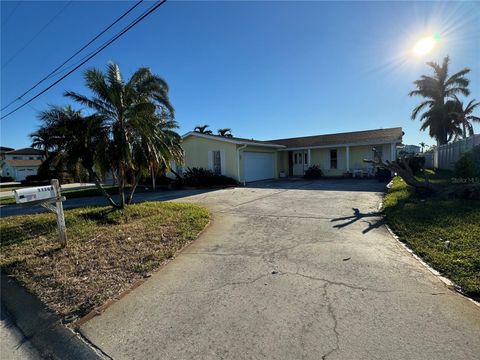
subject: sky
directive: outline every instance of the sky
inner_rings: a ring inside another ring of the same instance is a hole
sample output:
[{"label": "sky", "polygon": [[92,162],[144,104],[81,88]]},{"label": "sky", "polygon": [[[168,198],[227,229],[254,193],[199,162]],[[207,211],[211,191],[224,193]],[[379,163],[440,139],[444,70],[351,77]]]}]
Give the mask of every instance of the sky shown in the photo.
[{"label": "sky", "polygon": [[[236,136],[262,140],[402,126],[405,133],[404,144],[434,143],[427,133],[419,131],[421,123],[410,119],[411,110],[421,99],[408,97],[408,92],[413,89],[413,81],[423,74],[430,74],[426,61],[440,61],[448,54],[451,59],[450,68],[452,73],[466,67],[470,68],[470,98],[480,99],[480,2],[376,2],[212,1],[167,1],[164,5],[77,71],[31,103],[0,122],[0,145],[16,148],[30,146],[28,135],[39,127],[38,111],[47,109],[49,104],[60,105],[73,104],[62,95],[66,89],[88,94],[83,78],[83,70],[93,67],[104,69],[109,61],[118,63],[126,79],[139,67],[147,66],[168,82],[180,135],[190,131],[197,125],[209,124],[212,130],[229,127]],[[2,107],[17,97],[80,48],[135,3],[124,1],[88,1],[54,2],[1,1],[1,99]],[[441,38],[431,53],[420,57],[411,51],[418,40],[438,32]],[[108,39],[131,19],[154,3],[145,1],[126,19],[96,42],[96,46]],[[28,99],[52,82],[54,77],[23,98]]]}]

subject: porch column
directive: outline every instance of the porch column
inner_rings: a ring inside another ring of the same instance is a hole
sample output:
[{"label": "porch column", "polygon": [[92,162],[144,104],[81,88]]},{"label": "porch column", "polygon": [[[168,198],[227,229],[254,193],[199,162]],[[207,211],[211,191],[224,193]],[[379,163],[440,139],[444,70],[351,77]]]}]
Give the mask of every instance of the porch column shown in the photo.
[{"label": "porch column", "polygon": [[393,161],[396,160],[396,143],[391,143],[391,159],[389,160]]},{"label": "porch column", "polygon": [[308,155],[307,154],[308,160],[307,168],[311,166],[311,150],[310,147],[307,151]]},{"label": "porch column", "polygon": [[350,172],[350,147],[348,146],[346,146],[346,171],[349,172]]}]

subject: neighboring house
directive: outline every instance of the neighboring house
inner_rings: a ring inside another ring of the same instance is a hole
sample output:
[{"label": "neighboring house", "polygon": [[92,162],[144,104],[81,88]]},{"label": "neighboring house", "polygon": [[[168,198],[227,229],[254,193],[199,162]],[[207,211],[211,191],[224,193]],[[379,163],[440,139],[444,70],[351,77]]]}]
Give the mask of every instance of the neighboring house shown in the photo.
[{"label": "neighboring house", "polygon": [[20,149],[8,151],[3,154],[0,163],[1,176],[8,177],[6,176],[12,177],[17,181],[24,181],[28,175],[36,175],[39,167],[43,162],[45,157],[43,151],[31,148],[23,148]]},{"label": "neighboring house", "polygon": [[208,135],[196,132],[190,132],[184,135],[182,145],[185,155],[183,168],[196,167],[209,169],[218,174],[222,174],[236,179],[242,182],[247,182],[289,176],[302,176],[309,166],[316,165],[320,167],[325,176],[341,176],[351,173],[360,172],[370,174],[373,170],[371,165],[364,163],[362,159],[370,159],[374,157],[373,148],[377,149],[383,160],[391,160],[396,158],[396,147],[402,143],[403,128],[392,128],[323,135],[263,141],[233,137],[224,137],[216,135]]},{"label": "neighboring house", "polygon": [[4,159],[4,154],[7,152],[15,150],[12,148],[0,146],[0,160]]},{"label": "neighboring house", "polygon": [[404,147],[400,150],[407,154],[419,154],[421,151],[421,147],[417,145],[404,145]]}]

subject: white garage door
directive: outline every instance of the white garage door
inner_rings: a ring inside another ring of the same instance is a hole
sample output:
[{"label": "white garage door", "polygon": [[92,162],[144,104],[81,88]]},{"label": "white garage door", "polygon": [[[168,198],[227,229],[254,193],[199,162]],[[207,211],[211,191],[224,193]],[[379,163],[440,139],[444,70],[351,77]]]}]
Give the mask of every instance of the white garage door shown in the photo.
[{"label": "white garage door", "polygon": [[274,153],[248,152],[243,152],[244,162],[244,173],[245,181],[255,181],[259,180],[270,179],[274,177]]},{"label": "white garage door", "polygon": [[25,180],[27,176],[32,175],[36,175],[37,173],[37,169],[33,168],[17,168],[16,173],[16,181],[21,181]]}]

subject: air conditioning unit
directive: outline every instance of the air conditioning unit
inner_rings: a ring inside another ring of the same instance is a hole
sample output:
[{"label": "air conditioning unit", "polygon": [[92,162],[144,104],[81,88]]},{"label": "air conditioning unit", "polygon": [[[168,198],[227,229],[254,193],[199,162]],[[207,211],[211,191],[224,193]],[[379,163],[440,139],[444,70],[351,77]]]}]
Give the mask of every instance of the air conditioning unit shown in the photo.
[{"label": "air conditioning unit", "polygon": [[17,204],[26,203],[36,201],[47,200],[56,197],[55,191],[52,186],[41,186],[39,187],[34,187],[14,190],[16,201]]}]

